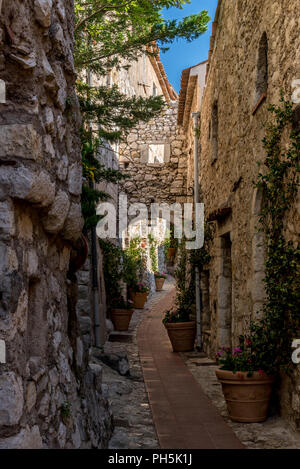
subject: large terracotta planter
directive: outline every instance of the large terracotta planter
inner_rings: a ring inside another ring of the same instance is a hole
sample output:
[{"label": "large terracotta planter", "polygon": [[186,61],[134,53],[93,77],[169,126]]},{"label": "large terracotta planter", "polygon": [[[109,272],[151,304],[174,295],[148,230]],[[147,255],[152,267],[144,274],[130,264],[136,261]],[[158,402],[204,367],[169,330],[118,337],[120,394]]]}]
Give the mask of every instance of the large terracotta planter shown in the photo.
[{"label": "large terracotta planter", "polygon": [[147,300],[148,294],[148,292],[143,293],[137,292],[131,294],[131,298],[133,302],[133,305],[135,309],[144,309],[144,306]]},{"label": "large terracotta planter", "polygon": [[111,318],[113,323],[116,330],[121,331],[127,331],[129,327],[130,321],[134,311],[133,310],[123,309],[112,309],[111,314]]},{"label": "large terracotta planter", "polygon": [[217,369],[216,372],[217,377],[222,384],[222,388],[227,405],[228,412],[231,419],[238,422],[261,422],[266,420],[267,416],[274,378],[266,375],[262,375],[256,371],[251,377],[247,377],[247,372],[238,372],[234,373],[230,371]]},{"label": "large terracotta planter", "polygon": [[160,291],[164,288],[163,287],[165,280],[164,278],[155,278],[156,290],[156,291]]},{"label": "large terracotta planter", "polygon": [[196,323],[193,321],[189,322],[175,323],[166,323],[165,326],[167,330],[169,338],[171,342],[172,346],[174,352],[185,352],[194,350],[195,339],[196,335]]}]

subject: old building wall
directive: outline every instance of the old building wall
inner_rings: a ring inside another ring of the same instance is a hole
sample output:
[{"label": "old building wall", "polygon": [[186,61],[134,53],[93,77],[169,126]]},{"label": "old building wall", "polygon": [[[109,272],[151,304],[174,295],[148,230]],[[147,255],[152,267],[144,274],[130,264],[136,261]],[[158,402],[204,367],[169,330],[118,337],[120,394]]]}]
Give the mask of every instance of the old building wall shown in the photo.
[{"label": "old building wall", "polygon": [[[185,137],[181,130],[177,128],[177,117],[178,103],[174,101],[167,106],[165,111],[159,116],[147,123],[142,123],[128,135],[127,142],[120,145],[120,162],[125,173],[129,174],[131,178],[123,183],[122,186],[128,196],[128,203],[145,203],[149,208],[152,202],[172,204],[176,202],[180,203],[185,201],[186,193],[186,169],[187,163],[186,156],[184,152],[184,143]],[[155,160],[155,151],[158,155]]]},{"label": "old building wall", "polygon": [[82,228],[80,197],[82,183],[79,135],[80,115],[74,89],[75,75],[72,52],[73,48],[73,2],[69,0],[18,0],[14,2],[3,0],[0,18],[0,78],[6,83],[6,101],[0,105],[0,340],[6,351],[6,359],[0,363],[0,448],[57,448],[105,447],[111,432],[111,418],[107,402],[102,393],[101,380],[102,368],[96,365],[89,366],[89,346],[80,335],[76,309],[78,293],[75,264],[79,261],[76,251]]},{"label": "old building wall", "polygon": [[[260,0],[253,2],[245,0],[220,0],[214,25],[206,87],[201,110],[201,129],[200,180],[207,218],[215,224],[216,233],[211,252],[213,257],[210,267],[210,284],[209,297],[212,329],[211,334],[211,353],[214,354],[221,345],[235,345],[247,326],[248,319],[258,317],[265,298],[264,283],[264,240],[262,235],[257,233],[258,216],[261,204],[261,194],[253,187],[259,172],[257,162],[263,162],[265,155],[262,142],[265,133],[264,124],[270,117],[267,108],[269,104],[279,104],[281,88],[289,98],[292,93],[292,81],[300,77],[300,49],[299,28],[300,6],[299,2],[288,0]],[[296,428],[300,415],[298,382],[296,377],[285,383],[281,393],[282,412]],[[299,229],[300,206],[298,198],[286,221],[287,237],[296,242]]]}]

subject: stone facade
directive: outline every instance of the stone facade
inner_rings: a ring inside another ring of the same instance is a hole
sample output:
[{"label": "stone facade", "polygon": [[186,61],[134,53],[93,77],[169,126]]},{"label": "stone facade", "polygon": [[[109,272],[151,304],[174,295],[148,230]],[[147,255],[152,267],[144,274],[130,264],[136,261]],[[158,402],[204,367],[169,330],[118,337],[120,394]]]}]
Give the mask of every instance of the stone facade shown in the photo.
[{"label": "stone facade", "polygon": [[128,196],[128,203],[144,203],[149,207],[151,202],[172,204],[176,202],[184,202],[186,195],[185,191],[186,185],[186,157],[184,151],[184,134],[177,127],[177,117],[178,103],[175,101],[170,103],[161,116],[152,120],[148,123],[142,123],[128,135],[127,143],[120,145],[120,162],[125,173],[129,174],[131,178],[122,185],[124,190]]},{"label": "stone facade", "polygon": [[101,378],[102,368],[96,365],[89,365],[89,345],[80,334],[76,311],[76,301],[78,294],[77,281],[73,262],[82,228],[80,197],[82,181],[79,136],[80,114],[74,90],[75,75],[72,52],[73,42],[73,2],[69,0],[18,0],[14,2],[3,0],[0,21],[0,77],[6,88],[6,99],[1,99],[0,112],[0,339],[7,356],[0,365],[0,448],[57,448],[106,447],[111,431],[111,418],[107,402],[102,395]]},{"label": "stone facade", "polygon": [[[272,1],[223,0],[219,2],[212,37],[205,91],[201,107],[199,170],[199,179],[207,218],[214,224],[215,234],[211,249],[212,261],[208,267],[204,302],[210,313],[210,323],[204,342],[212,357],[220,346],[237,345],[239,335],[245,331],[249,318],[258,317],[265,299],[264,282],[264,270],[265,250],[263,234],[257,232],[258,218],[263,196],[253,187],[259,172],[257,162],[263,162],[265,155],[262,142],[265,133],[264,124],[269,118],[268,104],[279,104],[281,88],[289,98],[292,94],[292,82],[300,77],[300,57],[299,24],[300,6],[298,2],[289,0]],[[291,380],[284,379],[280,395],[282,413],[295,428],[299,429],[299,369]],[[300,219],[300,193],[286,220],[286,238],[298,243]]]}]

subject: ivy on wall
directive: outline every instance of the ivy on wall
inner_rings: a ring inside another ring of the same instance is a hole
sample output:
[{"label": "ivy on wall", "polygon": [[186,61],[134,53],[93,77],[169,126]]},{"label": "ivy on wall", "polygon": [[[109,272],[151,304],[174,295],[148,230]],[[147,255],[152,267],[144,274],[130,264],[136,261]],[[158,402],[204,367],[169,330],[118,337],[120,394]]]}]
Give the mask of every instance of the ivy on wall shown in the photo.
[{"label": "ivy on wall", "polygon": [[260,171],[256,185],[263,193],[263,204],[260,216],[261,231],[265,232],[267,249],[265,283],[267,298],[263,308],[263,319],[256,321],[251,321],[250,328],[251,347],[255,352],[257,366],[270,374],[276,373],[283,367],[287,371],[291,368],[292,342],[300,333],[300,251],[299,242],[295,243],[286,240],[285,231],[288,216],[293,205],[299,189],[300,132],[294,126],[294,114],[292,104],[284,98],[282,93],[279,106],[270,106],[269,111],[274,118],[267,124],[263,145],[266,151],[264,166]]},{"label": "ivy on wall", "polygon": [[157,272],[158,270],[158,262],[157,249],[158,243],[153,235],[149,234],[148,236],[149,248],[149,252],[151,263],[151,267],[153,272]]}]

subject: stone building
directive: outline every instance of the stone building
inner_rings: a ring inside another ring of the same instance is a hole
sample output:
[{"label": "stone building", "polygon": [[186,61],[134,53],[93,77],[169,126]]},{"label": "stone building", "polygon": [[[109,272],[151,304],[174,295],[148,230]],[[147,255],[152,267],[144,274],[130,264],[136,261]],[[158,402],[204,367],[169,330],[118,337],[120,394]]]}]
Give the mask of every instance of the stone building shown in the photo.
[{"label": "stone building", "polygon": [[[187,129],[187,139],[192,145],[191,131],[192,121],[184,118],[187,107],[192,102],[192,111],[201,111],[200,125],[199,181],[207,219],[214,224],[215,232],[211,249],[212,259],[202,278],[202,309],[205,317],[203,327],[203,341],[206,349],[213,356],[220,346],[237,345],[239,335],[246,331],[248,319],[259,315],[265,299],[264,276],[265,247],[263,234],[257,231],[258,219],[262,202],[262,195],[254,186],[259,170],[257,162],[264,162],[265,154],[262,142],[265,132],[264,123],[269,120],[270,115],[267,109],[269,104],[279,104],[280,89],[290,98],[293,92],[292,82],[300,77],[300,43],[299,28],[300,2],[288,0],[258,0],[254,2],[246,0],[220,0],[213,26],[205,86],[201,107],[192,88],[192,77],[185,79],[183,73],[183,87],[180,98],[179,124]],[[296,429],[300,427],[299,369],[290,380],[284,378],[280,394],[282,413]],[[286,219],[286,238],[299,243],[300,209],[300,193]],[[183,99],[186,93],[190,93],[189,100]]]},{"label": "stone building", "polygon": [[54,448],[105,447],[111,433],[111,416],[101,385],[101,366],[89,363],[89,345],[81,335],[76,314],[78,247],[82,229],[80,196],[82,183],[79,133],[80,115],[74,88],[75,76],[72,52],[74,16],[72,0],[51,0],[17,1],[3,0],[0,16],[0,67],[1,89],[0,120],[0,347],[0,448]]},{"label": "stone building", "polygon": [[[105,77],[100,79],[92,76],[92,86],[110,86],[117,85],[120,91],[129,97],[135,96],[140,97],[163,96],[167,106],[165,112],[159,117],[147,123],[140,123],[128,136],[127,143],[102,143],[99,149],[98,157],[101,164],[107,168],[121,169],[131,177],[118,185],[102,182],[96,188],[111,195],[109,202],[114,204],[118,213],[118,198],[121,193],[128,195],[128,204],[136,202],[146,203],[149,207],[152,201],[161,202],[167,202],[184,201],[183,188],[185,184],[185,164],[183,160],[179,161],[181,155],[184,136],[177,132],[177,95],[168,80],[156,46],[151,46],[151,52],[156,54],[150,56],[144,53],[125,68],[114,69]],[[95,344],[95,305],[99,323],[98,338],[101,345],[105,343],[113,327],[108,317],[107,310],[107,302],[103,272],[103,263],[102,252],[97,243],[95,256],[90,256],[78,276],[79,284],[79,298],[77,304],[77,313],[87,340]],[[95,291],[92,287],[94,270],[92,264],[96,265],[97,277],[96,298]],[[123,240],[113,240],[121,245],[126,236],[124,232]],[[146,261],[150,270],[150,258]],[[150,282],[154,289],[154,277]]]}]

